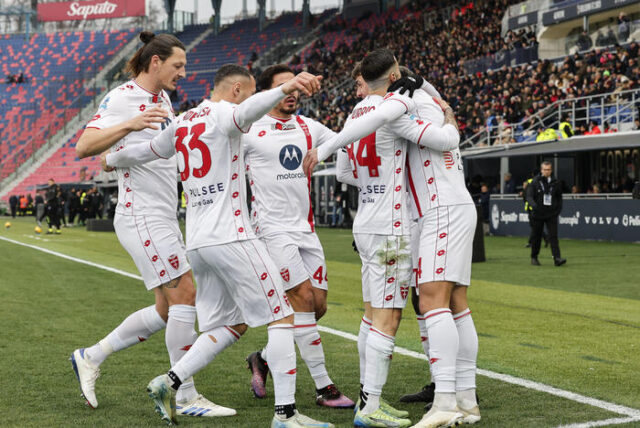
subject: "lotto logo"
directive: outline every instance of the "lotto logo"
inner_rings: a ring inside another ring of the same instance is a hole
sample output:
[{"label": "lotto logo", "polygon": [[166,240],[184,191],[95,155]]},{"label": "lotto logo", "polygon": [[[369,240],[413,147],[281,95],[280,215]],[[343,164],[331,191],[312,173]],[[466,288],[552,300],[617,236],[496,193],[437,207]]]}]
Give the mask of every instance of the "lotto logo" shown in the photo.
[{"label": "lotto logo", "polygon": [[262,274],[260,278],[262,279],[260,280],[265,280],[268,276],[269,275],[265,272],[263,273]]},{"label": "lotto logo", "polygon": [[455,162],[453,155],[450,151],[445,151],[447,152],[443,152],[444,162],[445,162],[445,166],[447,169],[451,169],[454,166]]},{"label": "lotto logo", "polygon": [[436,270],[436,274],[441,274],[445,271],[444,270],[443,268],[439,268]]}]

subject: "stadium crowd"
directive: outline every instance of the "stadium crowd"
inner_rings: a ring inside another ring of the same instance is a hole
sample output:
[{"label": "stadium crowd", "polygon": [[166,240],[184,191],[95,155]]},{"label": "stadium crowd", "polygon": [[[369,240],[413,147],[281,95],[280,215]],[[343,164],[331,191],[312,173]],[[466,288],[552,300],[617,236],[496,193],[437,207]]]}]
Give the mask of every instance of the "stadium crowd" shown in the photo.
[{"label": "stadium crowd", "polygon": [[[640,88],[640,70],[637,59],[639,48],[635,42],[624,47],[618,46],[611,50],[598,50],[566,57],[561,63],[546,61],[472,74],[465,73],[465,62],[503,50],[525,48],[537,45],[534,33],[526,29],[500,36],[500,21],[506,7],[515,2],[504,0],[498,2],[476,2],[455,10],[448,21],[438,20],[427,23],[424,17],[429,9],[414,13],[404,20],[394,20],[388,14],[384,26],[375,30],[375,37],[366,32],[359,32],[351,44],[341,43],[334,50],[321,38],[312,46],[311,51],[305,58],[294,58],[293,63],[312,72],[326,76],[325,88],[318,96],[318,102],[308,113],[333,129],[339,130],[357,99],[351,86],[343,83],[356,62],[369,48],[384,46],[395,52],[400,63],[430,80],[457,112],[463,140],[490,127],[500,143],[514,142],[512,129],[513,125],[527,120],[531,115],[558,100]],[[575,117],[576,134],[583,134],[591,130],[583,117]],[[325,32],[348,28],[349,22],[337,20],[324,27]],[[536,133],[539,127],[532,122],[525,127],[532,127]]]}]

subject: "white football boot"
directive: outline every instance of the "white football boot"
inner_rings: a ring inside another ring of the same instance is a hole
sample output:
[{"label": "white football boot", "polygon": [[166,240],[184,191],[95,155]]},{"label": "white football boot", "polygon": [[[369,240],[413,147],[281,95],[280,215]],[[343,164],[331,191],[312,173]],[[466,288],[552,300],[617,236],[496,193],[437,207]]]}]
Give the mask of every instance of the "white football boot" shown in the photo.
[{"label": "white football boot", "polygon": [[201,395],[198,395],[195,399],[190,402],[176,402],[176,411],[178,415],[200,417],[215,417],[232,416],[237,414],[236,410],[218,405],[212,402]]},{"label": "white football boot", "polygon": [[81,348],[75,350],[71,355],[69,359],[70,360],[80,386],[80,388],[82,395],[85,399],[88,406],[94,409],[98,406],[97,399],[95,395],[95,383],[100,374],[100,370],[99,367],[90,362],[85,356],[85,348]]},{"label": "white football boot", "polygon": [[410,428],[429,428],[452,427],[461,424],[464,416],[457,408],[453,410],[441,410],[434,406],[427,412],[419,422]]},{"label": "white football boot", "polygon": [[274,415],[271,425],[271,428],[334,428],[334,425],[330,423],[317,421],[302,414],[295,410],[294,415],[289,418],[282,418],[278,415]]}]

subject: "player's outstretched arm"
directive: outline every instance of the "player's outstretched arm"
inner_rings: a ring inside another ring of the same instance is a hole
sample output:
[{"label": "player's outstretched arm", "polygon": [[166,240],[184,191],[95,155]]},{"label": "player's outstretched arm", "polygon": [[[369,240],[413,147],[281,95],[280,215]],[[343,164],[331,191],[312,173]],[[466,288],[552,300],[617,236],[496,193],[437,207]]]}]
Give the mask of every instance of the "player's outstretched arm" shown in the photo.
[{"label": "player's outstretched arm", "polygon": [[345,149],[342,149],[337,152],[336,165],[336,177],[338,181],[344,183],[355,186],[359,186],[357,180],[354,175],[353,169],[349,160],[348,155]]},{"label": "player's outstretched arm", "polygon": [[133,145],[112,153],[103,153],[101,156],[104,169],[120,167],[129,167],[145,163],[159,159],[167,159],[175,154],[175,146],[173,143],[173,138],[175,131],[175,127],[172,122],[170,126],[148,143],[144,143]]},{"label": "player's outstretched arm", "polygon": [[374,110],[354,120],[350,121],[348,125],[344,127],[342,131],[329,140],[318,147],[308,151],[303,161],[303,170],[307,176],[311,175],[316,165],[326,159],[337,150],[355,141],[357,141],[376,131],[377,129],[391,121],[400,118],[407,110],[407,105],[401,102],[391,102],[399,100],[391,99],[382,103]]},{"label": "player's outstretched arm", "polygon": [[320,82],[323,76],[315,76],[306,72],[302,72],[279,87],[258,93],[248,98],[237,106],[234,110],[231,118],[223,126],[230,132],[238,132],[247,133],[251,124],[265,115],[283,99],[287,95],[297,90],[302,92],[308,95],[312,95],[321,89]]},{"label": "player's outstretched arm", "polygon": [[139,131],[147,128],[156,130],[159,129],[159,124],[166,121],[169,113],[158,106],[151,108],[131,119],[113,126],[102,129],[92,128],[90,123],[80,137],[76,145],[76,154],[79,158],[83,158],[100,154],[112,146],[131,132]]}]

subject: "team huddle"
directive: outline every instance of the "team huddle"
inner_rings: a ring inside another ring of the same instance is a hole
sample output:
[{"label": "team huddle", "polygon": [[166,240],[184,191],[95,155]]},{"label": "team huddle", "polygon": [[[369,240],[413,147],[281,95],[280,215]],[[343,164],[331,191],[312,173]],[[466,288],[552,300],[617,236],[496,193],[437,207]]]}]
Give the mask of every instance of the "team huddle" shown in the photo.
[{"label": "team huddle", "polygon": [[[285,65],[269,66],[256,81],[246,68],[228,63],[217,71],[211,98],[176,118],[166,95],[185,74],[186,56],[184,45],[172,35],[142,32],[143,45],[127,64],[133,79],[108,93],[75,148],[80,157],[102,154],[103,168],[118,172],[118,202],[114,224],[118,238],[133,259],[148,289],[155,293],[155,304],[133,313],[97,344],[73,351],[70,359],[88,406],[97,407],[95,387],[100,365],[110,354],[146,340],[152,334],[164,328],[171,369],[153,379],[146,387],[158,413],[167,424],[177,423],[176,415],[215,417],[234,415],[237,411],[213,403],[197,392],[192,377],[241,337],[249,327],[268,325],[266,346],[247,357],[253,394],[264,399],[268,372],[272,375],[275,404],[271,427],[333,427],[332,423],[316,421],[296,410],[296,344],[315,384],[317,405],[335,408],[354,408],[354,427],[411,427],[407,412],[393,407],[382,398],[403,308],[411,294],[433,383],[403,401],[425,400],[431,407],[415,427],[443,427],[480,421],[475,381],[478,340],[466,297],[471,271],[471,251],[476,219],[475,208],[465,185],[459,149],[459,134],[453,112],[429,83],[398,65],[392,53],[385,49],[372,50],[352,72],[361,101],[338,134],[314,120],[295,114],[301,93],[310,97],[320,89],[322,77],[303,72],[297,75]],[[358,337],[361,389],[356,403],[341,393],[328,374],[317,322],[327,311],[328,275],[322,247],[315,231],[309,179],[316,164],[337,152],[337,180],[359,187],[359,204],[353,226],[354,240],[362,261],[362,289],[365,308]],[[187,207],[185,247],[177,220],[177,171],[181,180]],[[249,208],[246,181],[251,191]],[[201,334],[195,332],[196,316]]]}]

